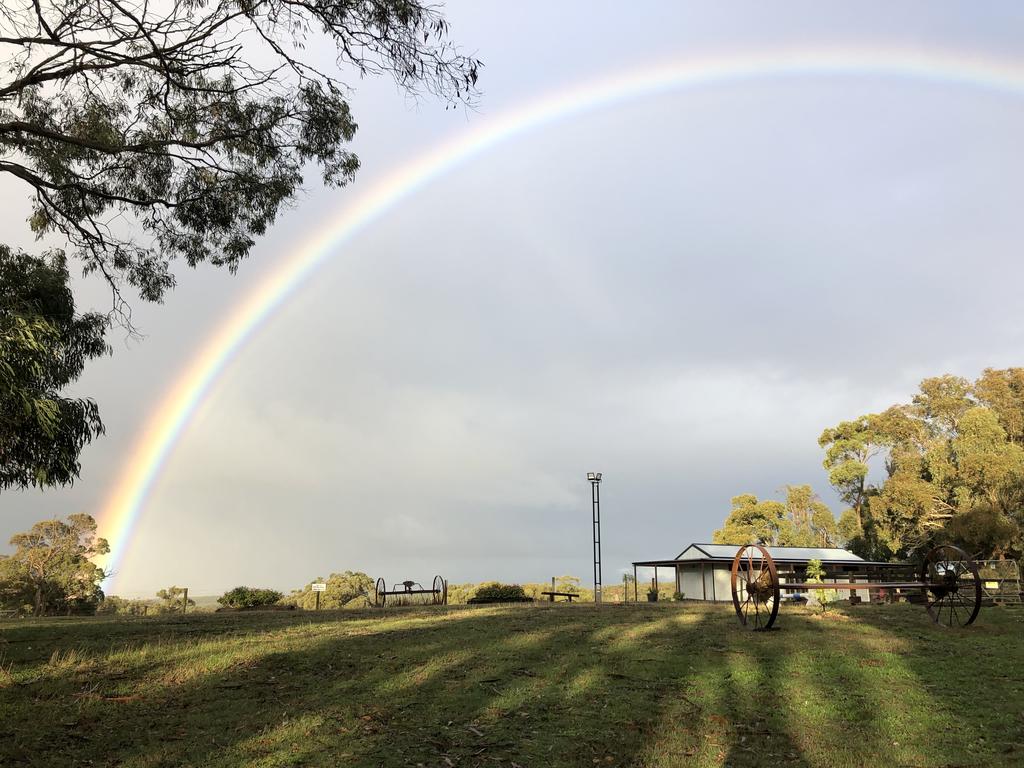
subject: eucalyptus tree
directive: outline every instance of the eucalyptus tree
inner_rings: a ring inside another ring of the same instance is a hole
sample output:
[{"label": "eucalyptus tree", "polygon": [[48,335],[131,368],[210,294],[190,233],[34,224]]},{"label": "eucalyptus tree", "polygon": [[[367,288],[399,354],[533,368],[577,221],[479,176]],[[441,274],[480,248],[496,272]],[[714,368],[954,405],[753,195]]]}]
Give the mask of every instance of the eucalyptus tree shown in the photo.
[{"label": "eucalyptus tree", "polygon": [[[973,552],[995,557],[1017,557],[1024,552],[1024,368],[988,369],[973,383],[961,377],[946,375],[924,379],[908,403],[825,430],[819,442],[826,452],[824,461],[831,483],[856,516],[856,536],[852,536],[852,548],[860,554],[876,558],[907,557],[938,542],[956,541]],[[871,459],[878,455],[881,466],[874,482],[868,480]]]},{"label": "eucalyptus tree", "polygon": [[[97,528],[95,520],[87,514],[72,514],[65,520],[54,519],[38,522],[30,530],[12,537],[10,543],[15,549],[14,553],[5,559],[0,574],[7,583],[21,584],[24,590],[21,602],[30,604],[36,615],[58,612],[69,613],[95,610],[103,596],[99,584],[105,576],[104,570],[92,562],[92,558],[109,553],[109,546],[106,540],[96,536]],[[5,591],[0,584],[0,594]]]},{"label": "eucalyptus tree", "polygon": [[[334,188],[352,182],[360,163],[350,146],[357,130],[347,79],[387,74],[408,94],[434,96],[449,105],[474,103],[480,62],[450,42],[448,23],[435,6],[416,0],[5,0],[0,5],[0,174],[23,189],[32,206],[28,227],[111,287],[110,317],[130,329],[132,296],[160,302],[175,283],[175,265],[207,262],[234,271],[315,169],[322,183]],[[24,311],[2,320],[0,362],[4,365],[0,409],[0,486],[70,482],[79,472],[78,451],[103,428],[94,404],[50,396],[81,373],[80,363],[99,352],[101,322],[89,314],[77,321],[77,336],[65,326],[55,331],[19,292],[26,282],[15,268],[0,273],[0,295]],[[58,377],[37,363],[46,353],[65,362]],[[56,250],[44,260],[58,274],[64,269],[64,256]],[[15,261],[36,272],[40,268],[19,254]],[[34,391],[50,393],[33,402]],[[1,256],[12,264],[10,248]]]},{"label": "eucalyptus tree", "polygon": [[80,449],[104,430],[96,404],[90,399],[63,396],[60,391],[79,376],[88,360],[108,351],[103,339],[107,318],[97,314],[77,315],[64,258],[58,251],[38,258],[0,246],[0,489],[70,483],[78,474]]},{"label": "eucalyptus tree", "polygon": [[[169,0],[160,3],[147,0],[4,0],[0,16],[0,170],[23,183],[32,200],[31,228],[38,234],[58,233],[88,270],[102,273],[120,297],[122,280],[151,300],[160,300],[174,283],[172,264],[178,257],[193,266],[204,260],[234,270],[301,186],[306,165],[318,167],[322,183],[336,187],[352,180],[360,163],[348,146],[357,129],[343,76],[387,73],[409,92],[434,94],[450,102],[473,100],[480,62],[461,53],[447,38],[448,24],[434,6],[415,0]],[[314,52],[329,47],[336,62],[336,72],[323,67]]]},{"label": "eucalyptus tree", "polygon": [[713,533],[713,543],[737,545],[759,542],[769,545],[815,547],[836,547],[841,541],[832,511],[813,491],[810,485],[787,485],[785,502],[769,499],[760,500],[753,494],[742,494],[732,498],[732,508],[722,527]]}]

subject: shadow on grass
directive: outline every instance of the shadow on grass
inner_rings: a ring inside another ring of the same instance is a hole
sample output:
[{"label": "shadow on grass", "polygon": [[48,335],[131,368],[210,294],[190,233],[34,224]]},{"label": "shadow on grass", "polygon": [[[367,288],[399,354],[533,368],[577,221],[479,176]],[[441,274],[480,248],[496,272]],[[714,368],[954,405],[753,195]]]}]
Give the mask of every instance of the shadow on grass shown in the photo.
[{"label": "shadow on grass", "polygon": [[[5,633],[19,682],[0,687],[0,765],[190,766],[548,766],[831,765],[917,764],[950,765],[968,742],[950,736],[940,750],[916,744],[964,703],[960,697],[922,683],[934,641],[917,638],[932,628],[907,626],[902,615],[865,607],[855,620],[844,614],[822,620],[799,612],[782,615],[778,632],[752,633],[739,629],[728,607],[691,605],[680,607],[521,607],[322,614],[198,617],[173,621],[42,623]],[[70,645],[79,652],[51,658],[52,650]],[[1009,662],[1003,669],[1010,688],[1015,682]]]}]

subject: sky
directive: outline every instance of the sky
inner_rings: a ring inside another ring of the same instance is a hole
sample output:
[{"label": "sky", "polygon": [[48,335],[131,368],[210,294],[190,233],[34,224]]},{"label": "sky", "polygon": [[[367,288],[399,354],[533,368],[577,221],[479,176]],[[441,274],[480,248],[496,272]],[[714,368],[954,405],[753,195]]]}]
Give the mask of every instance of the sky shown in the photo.
[{"label": "sky", "polygon": [[[567,573],[591,579],[589,471],[602,471],[603,581],[615,584],[632,561],[673,557],[693,541],[708,541],[740,492],[778,498],[787,483],[809,483],[839,513],[842,507],[828,486],[817,438],[826,426],[909,399],[921,378],[948,372],[975,378],[983,368],[1022,365],[1021,261],[1024,96],[960,83],[888,75],[808,74],[749,78],[622,99],[520,132],[432,179],[340,245],[245,344],[211,388],[157,477],[107,590],[141,597],[174,583],[208,595],[242,584],[288,590],[330,573],[356,569],[387,580],[542,581]],[[203,344],[257,286],[382,179],[440,146],[547,96],[666,62],[808,50],[915,51],[959,61],[998,61],[1024,71],[1024,8],[1014,3],[619,3],[447,2],[452,37],[484,61],[476,110],[449,110],[428,98],[410,99],[387,80],[349,77],[362,169],[350,188],[325,191],[311,173],[304,192],[234,276],[209,266],[179,268],[179,286],[163,305],[133,305],[141,339],[113,330],[114,355],[92,363],[73,391],[98,400],[108,433],[84,451],[82,478],[71,487],[0,495],[0,542],[43,518],[85,511],[100,518],[148,420]],[[1,177],[3,241],[28,247],[26,189]],[[107,307],[104,287],[84,279],[78,287],[81,307]]]}]

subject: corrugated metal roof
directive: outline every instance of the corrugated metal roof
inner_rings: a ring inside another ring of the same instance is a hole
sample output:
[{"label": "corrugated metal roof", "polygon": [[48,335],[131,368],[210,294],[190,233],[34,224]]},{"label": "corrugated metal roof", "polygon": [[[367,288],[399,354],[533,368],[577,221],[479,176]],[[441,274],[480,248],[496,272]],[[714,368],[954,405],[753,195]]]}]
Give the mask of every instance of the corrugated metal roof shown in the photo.
[{"label": "corrugated metal roof", "polygon": [[[807,560],[816,559],[824,562],[845,561],[843,562],[858,561],[863,562],[862,558],[846,550],[838,548],[815,548],[770,546],[766,548],[773,559],[780,560]],[[739,548],[737,545],[727,545],[695,543],[690,545],[678,556],[676,560],[703,560],[712,559],[733,560]]]}]

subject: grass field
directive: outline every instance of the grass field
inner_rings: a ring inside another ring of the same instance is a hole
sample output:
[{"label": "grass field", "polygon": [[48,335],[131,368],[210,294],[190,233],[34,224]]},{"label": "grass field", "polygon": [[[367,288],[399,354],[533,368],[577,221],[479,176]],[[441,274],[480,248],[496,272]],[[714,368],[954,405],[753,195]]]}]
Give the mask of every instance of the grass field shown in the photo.
[{"label": "grass field", "polygon": [[0,623],[0,766],[40,766],[521,766],[928,766],[1024,765],[1024,611],[985,609],[975,627],[962,632],[931,627],[923,609],[907,606],[859,606],[819,616],[785,606],[776,631],[760,634],[742,631],[726,606],[677,605],[525,606],[489,608],[401,609],[384,612],[222,614],[142,619],[59,619]]}]

